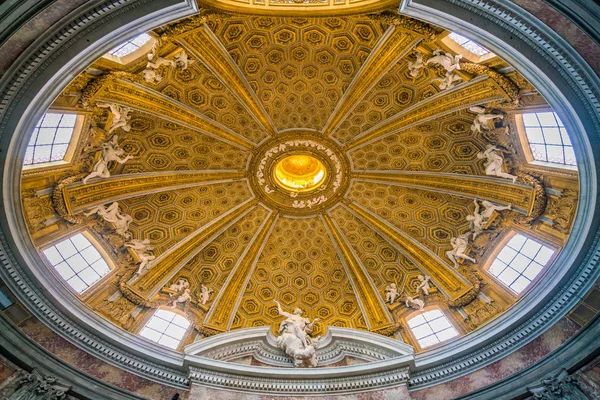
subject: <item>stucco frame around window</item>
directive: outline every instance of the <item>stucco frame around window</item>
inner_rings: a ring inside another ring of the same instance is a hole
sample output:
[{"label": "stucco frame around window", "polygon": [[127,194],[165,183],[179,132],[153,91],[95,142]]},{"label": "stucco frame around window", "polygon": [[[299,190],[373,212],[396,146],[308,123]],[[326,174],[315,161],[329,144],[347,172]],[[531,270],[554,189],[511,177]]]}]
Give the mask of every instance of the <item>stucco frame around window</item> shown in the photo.
[{"label": "stucco frame around window", "polygon": [[[429,386],[466,374],[501,358],[535,338],[559,319],[579,300],[600,274],[597,262],[600,257],[596,190],[598,183],[596,173],[598,161],[593,153],[600,154],[598,140],[587,140],[585,129],[592,135],[600,131],[600,110],[596,99],[600,90],[599,79],[583,60],[566,42],[515,5],[498,0],[419,0],[404,6],[403,11],[463,34],[468,34],[522,71],[548,100],[561,117],[580,152],[580,178],[582,185],[579,211],[573,229],[573,238],[586,238],[577,243],[570,239],[561,256],[561,268],[552,268],[547,279],[553,285],[539,285],[511,310],[472,334],[418,355],[410,383],[413,388]],[[188,381],[181,354],[147,345],[133,335],[119,331],[111,324],[81,305],[72,294],[53,287],[51,272],[44,266],[27,233],[19,197],[20,168],[26,144],[23,133],[30,129],[71,77],[125,37],[125,32],[133,26],[140,32],[193,12],[197,2],[192,0],[94,0],[70,15],[48,35],[36,41],[0,81],[0,150],[4,155],[1,174],[4,207],[0,212],[0,258],[2,265],[0,276],[35,315],[60,335],[99,358],[148,378],[178,387],[187,387]],[[263,374],[264,369],[208,362],[191,369],[191,379],[205,381],[224,388],[235,388],[248,381],[247,377]],[[372,389],[378,388],[383,376],[397,376],[397,385],[409,374],[392,362],[379,363],[376,375],[361,375],[360,379]],[[290,383],[287,388],[299,390],[310,384],[300,378],[297,383]],[[314,377],[318,372],[293,370],[297,376]],[[362,369],[356,366],[342,371],[331,370],[333,375]],[[273,379],[288,379],[291,373],[274,374]],[[228,376],[227,370],[239,374],[233,379],[218,379]],[[349,386],[345,391],[361,391],[361,387]],[[39,289],[41,281],[48,282],[44,290]],[[275,387],[280,383],[273,381],[269,387]],[[517,51],[528,56],[515,55]]]},{"label": "stucco frame around window", "polygon": [[[481,329],[465,337],[469,342],[457,340],[450,346],[442,346],[430,352],[418,354],[416,358],[417,365],[428,366],[413,374],[409,383],[413,389],[425,387],[456,378],[458,368],[464,374],[494,362],[523,346],[545,331],[566,314],[585,294],[600,275],[595,256],[600,255],[598,223],[598,215],[586,207],[596,207],[598,200],[596,196],[598,159],[594,157],[587,135],[598,134],[600,125],[600,107],[597,101],[600,87],[600,79],[578,53],[561,37],[530,14],[513,3],[476,0],[403,0],[400,9],[402,13],[431,22],[458,33],[472,37],[520,71],[544,96],[555,111],[559,114],[581,157],[578,163],[581,192],[579,208],[570,238],[555,263],[544,278],[543,283],[554,282],[554,285],[536,285],[508,312],[503,314]],[[441,365],[450,354],[456,361],[450,365]],[[473,344],[478,351],[468,350]],[[575,94],[581,95],[580,101],[574,98]]]}]

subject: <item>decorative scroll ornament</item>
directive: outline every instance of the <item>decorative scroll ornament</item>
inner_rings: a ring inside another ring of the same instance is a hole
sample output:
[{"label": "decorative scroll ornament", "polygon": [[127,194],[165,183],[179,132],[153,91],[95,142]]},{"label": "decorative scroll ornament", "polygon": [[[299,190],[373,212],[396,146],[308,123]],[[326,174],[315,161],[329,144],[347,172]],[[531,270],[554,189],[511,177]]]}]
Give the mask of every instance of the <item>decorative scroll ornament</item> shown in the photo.
[{"label": "decorative scroll ornament", "polygon": [[588,400],[588,397],[581,391],[579,383],[576,378],[569,374],[564,368],[559,374],[554,377],[546,378],[541,381],[541,386],[533,388],[528,388],[534,399],[551,400]]},{"label": "decorative scroll ornament", "polygon": [[66,386],[59,383],[56,377],[43,375],[34,369],[32,373],[24,373],[17,383],[17,389],[7,400],[61,400],[66,398],[68,389],[69,391],[71,386]]},{"label": "decorative scroll ornament", "polygon": [[525,223],[530,224],[536,220],[545,212],[548,200],[546,191],[540,180],[530,174],[518,172],[518,177],[522,182],[533,186],[534,196],[531,208],[526,216],[520,216],[515,219],[515,222],[520,223]]},{"label": "decorative scroll ornament", "polygon": [[476,271],[469,269],[463,269],[463,273],[472,284],[473,286],[469,291],[460,297],[454,300],[450,300],[446,303],[451,307],[460,307],[465,306],[469,304],[475,300],[479,294],[481,289],[481,281]]},{"label": "decorative scroll ornament", "polygon": [[500,87],[508,96],[515,105],[519,103],[520,99],[520,89],[513,81],[500,73],[493,70],[488,66],[465,62],[460,62],[460,70],[476,75],[487,75],[500,86]]},{"label": "decorative scroll ornament", "polygon": [[83,221],[83,217],[80,215],[72,215],[68,210],[65,203],[65,199],[63,193],[63,188],[69,185],[82,179],[86,174],[82,173],[65,178],[60,181],[59,182],[54,189],[52,195],[52,202],[54,207],[56,211],[63,219],[72,224],[78,224]]}]

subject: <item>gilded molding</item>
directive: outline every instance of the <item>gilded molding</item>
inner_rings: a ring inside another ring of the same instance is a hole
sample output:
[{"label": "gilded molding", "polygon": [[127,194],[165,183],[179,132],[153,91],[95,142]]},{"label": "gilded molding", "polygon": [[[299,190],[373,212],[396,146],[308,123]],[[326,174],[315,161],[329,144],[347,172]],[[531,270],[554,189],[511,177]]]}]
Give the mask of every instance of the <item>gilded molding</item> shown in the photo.
[{"label": "gilded molding", "polygon": [[212,183],[213,184],[244,179],[244,172],[230,171],[174,171],[172,172],[164,172],[142,173],[119,175],[104,179],[96,180],[84,185],[76,179],[65,185],[65,179],[59,183],[56,190],[60,190],[62,194],[61,202],[54,202],[63,205],[69,215],[74,215],[94,206],[163,191],[203,185]]},{"label": "gilded molding", "polygon": [[379,42],[371,52],[359,71],[354,77],[351,84],[339,101],[322,131],[324,136],[332,136],[334,132],[348,115],[356,106],[394,65],[414,48],[422,40],[392,26],[384,35]]},{"label": "gilded molding", "polygon": [[364,319],[370,331],[385,334],[391,334],[395,333],[395,324],[392,318],[384,304],[381,297],[361,262],[352,250],[342,232],[328,213],[324,213],[321,217],[328,230],[331,240],[336,246],[340,259],[346,268],[347,273],[356,294],[357,299],[362,306]]},{"label": "gilded molding", "polygon": [[218,235],[231,224],[240,219],[256,206],[258,200],[250,199],[199,229],[158,257],[153,264],[152,268],[145,272],[137,281],[129,284],[131,290],[143,298],[148,299],[168,282],[169,279],[173,276],[192,258],[211,242]]},{"label": "gilded molding", "polygon": [[203,324],[205,329],[223,332],[230,329],[233,318],[235,315],[242,297],[262,250],[266,243],[279,216],[278,212],[270,211],[269,215],[260,227],[246,248],[213,302]]},{"label": "gilded molding", "polygon": [[472,106],[498,100],[507,99],[506,95],[496,82],[486,76],[482,76],[460,85],[454,88],[440,92],[420,102],[385,120],[354,138],[346,144],[347,150],[353,150],[371,142],[415,125],[423,123]]},{"label": "gilded molding", "polygon": [[134,109],[154,115],[185,126],[193,130],[202,132],[240,148],[247,150],[253,148],[253,142],[239,135],[228,128],[208,118],[187,106],[169,97],[144,86],[120,79],[110,78],[95,94],[93,99],[125,105]]},{"label": "gilded molding", "polygon": [[525,213],[529,213],[537,193],[534,187],[512,182],[508,180],[483,176],[475,176],[459,174],[404,171],[354,171],[351,177],[355,180],[394,185],[412,188],[429,190],[442,192],[463,197],[489,200],[507,205],[511,204],[515,207],[522,209]]},{"label": "gilded molding", "polygon": [[446,294],[450,300],[455,300],[466,294],[472,287],[457,271],[441,260],[438,256],[426,249],[407,235],[375,216],[360,205],[348,199],[344,199],[343,206],[354,215],[364,221],[396,247],[400,251],[431,276],[436,286]]},{"label": "gilded molding", "polygon": [[231,92],[245,107],[271,136],[276,135],[277,130],[273,122],[255,93],[252,89],[244,76],[227,51],[214,35],[211,30],[204,27],[201,27],[190,34],[178,39],[178,42],[182,44],[185,48],[205,65]]},{"label": "gilded molding", "polygon": [[424,37],[429,40],[435,40],[437,34],[441,33],[441,30],[435,28],[429,24],[420,21],[391,11],[384,11],[380,13],[368,15],[371,19],[378,21],[387,26],[394,26],[406,30]]},{"label": "gilded molding", "polygon": [[476,75],[486,75],[496,82],[498,86],[502,89],[511,102],[517,105],[520,100],[520,89],[511,79],[504,75],[495,71],[488,66],[472,63],[460,62],[461,71],[462,71]]}]

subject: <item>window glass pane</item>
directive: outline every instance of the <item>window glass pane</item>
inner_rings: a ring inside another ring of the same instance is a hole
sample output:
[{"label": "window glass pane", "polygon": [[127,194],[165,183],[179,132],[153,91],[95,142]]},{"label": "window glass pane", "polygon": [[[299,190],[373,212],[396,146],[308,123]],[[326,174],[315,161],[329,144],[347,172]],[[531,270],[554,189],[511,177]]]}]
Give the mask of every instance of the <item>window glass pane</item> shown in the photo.
[{"label": "window glass pane", "polygon": [[35,128],[27,148],[24,163],[26,165],[51,162],[63,160],[67,152],[68,147],[73,135],[77,114],[45,113],[38,122]]},{"label": "window glass pane", "polygon": [[189,322],[183,317],[170,311],[158,309],[148,322],[140,334],[145,337],[158,343],[164,345],[173,349],[177,348],[186,331],[189,326]]},{"label": "window glass pane", "polygon": [[[518,294],[530,284],[541,271],[551,258],[554,253],[554,251],[530,238],[517,234],[509,241],[489,267],[488,272],[496,277],[509,288]],[[514,258],[508,262],[508,265],[504,270],[499,257],[508,249],[516,254]],[[520,250],[516,251],[508,246],[513,246]]]},{"label": "window glass pane", "polygon": [[48,261],[65,281],[77,292],[81,293],[99,280],[110,271],[109,266],[89,240],[82,234],[77,234],[43,251],[43,253]]},{"label": "window glass pane", "polygon": [[524,124],[527,137],[534,160],[569,165],[576,165],[576,161],[571,142],[565,129],[558,115],[552,112],[544,112],[542,113],[530,113],[522,114]]},{"label": "window glass pane", "polygon": [[449,339],[458,335],[458,333],[443,313],[438,309],[434,309],[420,314],[408,320],[407,323],[420,346],[424,348],[438,343],[445,340]]},{"label": "window glass pane", "polygon": [[517,253],[518,252],[509,247],[505,247],[498,255],[498,259],[508,264],[513,260]]},{"label": "window glass pane", "polygon": [[133,38],[121,44],[108,52],[117,57],[122,57],[127,55],[135,51],[141,47],[147,42],[151,39],[151,36],[145,33]]},{"label": "window glass pane", "polygon": [[488,49],[465,37],[453,32],[448,35],[451,39],[464,48],[473,53],[480,56],[490,53]]}]

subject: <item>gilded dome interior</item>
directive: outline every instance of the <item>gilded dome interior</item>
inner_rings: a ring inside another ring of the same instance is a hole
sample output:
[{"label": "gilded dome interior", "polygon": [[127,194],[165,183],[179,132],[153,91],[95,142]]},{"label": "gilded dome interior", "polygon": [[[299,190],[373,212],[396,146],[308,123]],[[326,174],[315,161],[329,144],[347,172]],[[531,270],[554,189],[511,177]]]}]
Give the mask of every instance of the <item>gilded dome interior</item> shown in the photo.
[{"label": "gilded dome interior", "polygon": [[[389,336],[422,350],[407,321],[421,311],[409,305],[408,296],[424,300],[424,310],[441,309],[461,337],[481,328],[514,305],[543,275],[566,242],[576,212],[578,181],[576,168],[531,161],[521,114],[552,111],[542,96],[510,65],[494,54],[475,64],[466,48],[453,75],[458,81],[445,88],[449,70],[431,60],[442,52],[455,56],[459,47],[447,45],[449,31],[368,4],[351,15],[287,16],[284,8],[241,15],[224,4],[222,10],[204,9],[201,14],[149,31],[153,45],[143,45],[128,63],[103,56],[76,77],[47,111],[79,114],[82,121],[69,162],[26,167],[22,175],[22,199],[30,235],[44,261],[43,250],[77,233],[85,233],[108,261],[111,271],[78,296],[83,304],[120,328],[138,335],[156,309],[170,309],[192,323],[178,349],[204,337],[244,328],[270,326],[274,331],[281,320],[275,301],[287,309],[301,308],[310,319],[319,318],[314,334],[322,334],[331,326],[365,330]],[[554,256],[523,293],[514,293],[489,271],[495,259],[516,233],[534,239],[553,251]],[[470,217],[486,202],[504,208],[489,214],[482,232],[469,238],[465,253],[476,262],[448,258],[453,239],[472,231]],[[109,177],[94,177],[82,182],[100,160],[105,143],[114,141],[128,161],[108,163]],[[120,214],[132,217],[126,233],[118,234],[114,224],[89,210],[117,202]],[[490,159],[481,156],[493,144],[501,156],[500,168],[516,180],[489,174]],[[146,239],[153,248],[147,268],[139,270],[140,254],[125,244]],[[178,303],[176,284],[185,280],[191,299]],[[120,126],[111,105],[129,108],[126,124]],[[394,282],[401,301],[386,302],[386,290]],[[430,276],[431,289],[426,296],[419,291],[423,276]],[[498,115],[474,129],[474,120],[485,113]],[[203,302],[202,286],[213,291]]]}]

